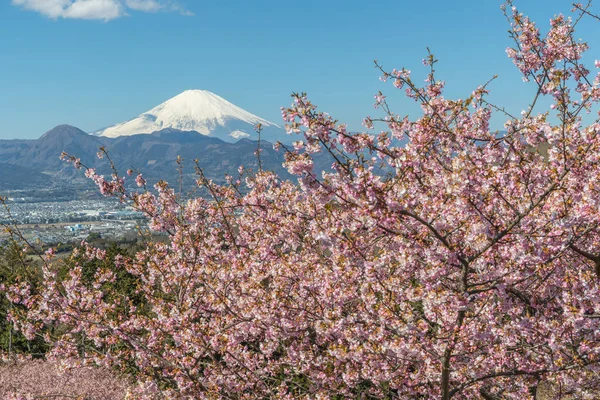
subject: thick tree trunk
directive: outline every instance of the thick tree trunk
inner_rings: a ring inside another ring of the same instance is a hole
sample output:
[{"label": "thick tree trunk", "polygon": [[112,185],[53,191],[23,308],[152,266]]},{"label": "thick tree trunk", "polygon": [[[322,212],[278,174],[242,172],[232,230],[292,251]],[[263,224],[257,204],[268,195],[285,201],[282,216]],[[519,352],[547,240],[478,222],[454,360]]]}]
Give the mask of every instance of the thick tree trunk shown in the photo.
[{"label": "thick tree trunk", "polygon": [[441,400],[450,400],[452,396],[451,394],[450,385],[451,359],[454,348],[456,343],[456,339],[462,326],[466,313],[465,309],[458,312],[455,330],[450,342],[449,342],[444,354],[442,361],[441,391]]},{"label": "thick tree trunk", "polygon": [[450,390],[449,386],[450,376],[450,366],[451,350],[449,347],[445,352],[444,357],[442,361],[442,369],[441,384],[442,400],[450,400]]}]

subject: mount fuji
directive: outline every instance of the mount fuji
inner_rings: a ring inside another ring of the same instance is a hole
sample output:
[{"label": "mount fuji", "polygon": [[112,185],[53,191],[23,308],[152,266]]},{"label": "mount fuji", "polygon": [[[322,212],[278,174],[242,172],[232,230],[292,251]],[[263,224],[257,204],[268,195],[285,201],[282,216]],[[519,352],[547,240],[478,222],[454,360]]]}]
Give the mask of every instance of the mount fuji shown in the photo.
[{"label": "mount fuji", "polygon": [[217,138],[231,143],[245,138],[258,140],[258,136],[254,129],[257,124],[261,124],[263,128],[261,135],[261,139],[273,142],[279,141],[288,142],[290,138],[281,127],[272,122],[259,117],[233,104],[221,97],[209,91],[203,90],[187,90],[144,113],[135,118],[91,133],[92,135],[111,138],[141,134],[147,134],[168,129],[174,129],[180,131],[194,131],[204,135]]}]

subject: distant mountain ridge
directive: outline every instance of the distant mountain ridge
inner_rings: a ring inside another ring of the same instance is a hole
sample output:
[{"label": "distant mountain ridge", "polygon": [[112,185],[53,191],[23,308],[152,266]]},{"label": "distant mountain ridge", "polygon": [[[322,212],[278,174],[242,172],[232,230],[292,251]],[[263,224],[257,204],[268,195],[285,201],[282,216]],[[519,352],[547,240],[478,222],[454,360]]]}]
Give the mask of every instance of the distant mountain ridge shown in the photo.
[{"label": "distant mountain ridge", "polygon": [[209,91],[203,90],[186,90],[178,95],[147,111],[132,119],[91,133],[91,135],[112,138],[142,134],[148,134],[166,129],[174,129],[180,131],[194,131],[206,136],[218,138],[224,141],[232,143],[242,138],[258,139],[254,128],[258,123],[264,127],[260,137],[269,141],[289,141],[289,138],[281,127],[274,123],[259,117],[233,104],[221,97]]},{"label": "distant mountain ridge", "polygon": [[45,188],[50,187],[52,183],[50,177],[34,169],[18,165],[0,162],[0,189],[11,190],[20,189],[24,187],[24,183],[28,186],[32,185],[38,188]]},{"label": "distant mountain ridge", "polygon": [[[226,174],[236,176],[240,165],[256,170],[258,165],[255,153],[258,143],[252,140],[244,139],[231,143],[193,131],[183,131],[169,128],[149,134],[125,136],[114,138],[90,135],[75,127],[68,125],[60,125],[45,133],[38,140],[0,140],[0,166],[4,172],[0,174],[0,190],[44,186],[59,182],[71,184],[89,185],[82,171],[75,170],[73,166],[59,159],[63,151],[80,158],[82,163],[88,167],[96,168],[99,173],[108,175],[112,172],[106,160],[97,158],[98,149],[103,146],[107,149],[120,174],[124,175],[127,169],[132,169],[142,172],[150,184],[162,179],[175,184],[179,178],[176,162],[177,156],[184,158],[184,171],[186,184],[192,186],[196,178],[193,165],[196,158],[208,178],[223,182]],[[263,168],[275,171],[284,178],[291,177],[282,166],[284,160],[283,152],[275,151],[271,143],[263,141],[261,157]]]}]

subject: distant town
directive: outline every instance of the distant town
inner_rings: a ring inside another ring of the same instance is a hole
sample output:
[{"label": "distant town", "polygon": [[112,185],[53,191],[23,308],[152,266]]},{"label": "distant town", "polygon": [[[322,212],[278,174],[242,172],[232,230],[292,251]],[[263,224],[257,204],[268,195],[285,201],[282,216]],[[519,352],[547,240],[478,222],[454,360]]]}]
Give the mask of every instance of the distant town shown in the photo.
[{"label": "distant town", "polygon": [[[137,236],[138,230],[146,226],[146,222],[142,213],[136,211],[129,206],[122,204],[116,200],[104,198],[96,199],[82,199],[59,201],[39,201],[33,198],[17,197],[6,197],[5,206],[0,209],[0,224],[18,229],[25,239],[31,241],[52,244],[78,242],[91,236],[120,240]],[[0,245],[6,243],[10,238],[10,234],[3,229],[0,233]]]}]

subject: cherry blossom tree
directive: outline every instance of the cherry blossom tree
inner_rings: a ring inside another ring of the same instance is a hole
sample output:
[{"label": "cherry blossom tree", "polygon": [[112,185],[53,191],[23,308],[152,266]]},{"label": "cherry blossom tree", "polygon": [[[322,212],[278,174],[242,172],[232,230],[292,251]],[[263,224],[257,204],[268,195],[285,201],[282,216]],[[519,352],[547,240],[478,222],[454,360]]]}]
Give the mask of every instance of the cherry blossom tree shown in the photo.
[{"label": "cherry blossom tree", "polygon": [[[103,192],[128,202],[148,216],[151,229],[168,233],[168,242],[151,242],[133,257],[119,257],[84,277],[85,263],[104,260],[105,252],[85,245],[67,278],[58,279],[49,255],[44,271],[47,288],[35,296],[24,286],[13,288],[8,297],[16,303],[26,303],[30,311],[19,327],[31,336],[44,324],[57,323],[60,328],[48,336],[58,357],[135,371],[141,398],[367,398],[516,399],[535,398],[539,382],[551,382],[560,393],[588,399],[598,397],[600,362],[600,125],[596,108],[600,99],[600,78],[583,63],[587,44],[574,38],[575,28],[582,17],[597,18],[588,5],[574,5],[574,19],[559,15],[552,19],[546,35],[508,1],[504,8],[516,46],[506,51],[526,80],[538,89],[529,107],[516,117],[487,101],[488,84],[476,88],[465,100],[444,97],[444,82],[436,79],[434,55],[424,59],[429,74],[422,88],[407,69],[388,70],[376,63],[382,77],[422,107],[418,119],[394,113],[382,92],[374,98],[384,117],[365,119],[366,133],[354,133],[315,107],[304,94],[295,94],[293,106],[281,110],[289,132],[300,137],[286,152],[286,168],[298,178],[288,182],[267,171],[248,172],[243,170],[226,185],[213,184],[198,167],[198,185],[208,196],[182,200],[165,181],[143,192],[128,191],[117,172],[109,179],[86,170]],[[139,281],[131,295],[112,292],[117,270],[124,270]],[[315,172],[312,155],[325,152],[334,160],[331,172]],[[505,130],[490,129],[491,116],[504,116]],[[146,182],[140,174],[135,181],[145,189]],[[548,110],[540,110],[542,103],[552,103]],[[77,159],[65,156],[84,169]]]}]

